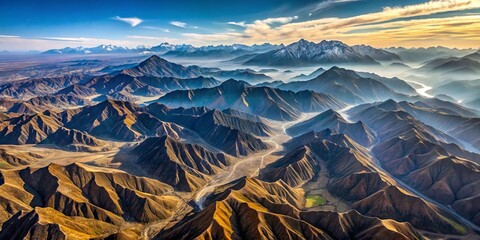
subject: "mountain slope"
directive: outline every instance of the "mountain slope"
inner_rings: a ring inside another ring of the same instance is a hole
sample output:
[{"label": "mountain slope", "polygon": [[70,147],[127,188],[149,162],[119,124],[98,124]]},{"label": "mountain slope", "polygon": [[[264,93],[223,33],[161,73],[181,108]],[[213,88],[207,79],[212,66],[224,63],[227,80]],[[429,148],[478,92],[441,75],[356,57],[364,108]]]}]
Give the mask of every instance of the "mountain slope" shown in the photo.
[{"label": "mountain slope", "polygon": [[126,220],[144,223],[168,219],[182,203],[178,197],[171,195],[172,189],[167,185],[152,179],[135,177],[126,173],[95,168],[76,163],[67,166],[52,164],[38,169],[26,168],[20,170],[4,171],[0,172],[4,178],[0,187],[1,194],[2,192],[0,213],[2,217],[2,223],[6,221],[20,210],[25,211],[31,211],[35,207],[49,207],[66,216],[94,219],[119,226]]},{"label": "mountain slope", "polygon": [[88,151],[92,152],[97,151],[102,151],[107,150],[113,147],[114,145],[107,142],[94,137],[85,132],[83,132],[73,129],[68,129],[61,126],[57,131],[51,134],[44,140],[39,144],[49,144],[61,147],[68,150],[75,151],[79,151],[83,152]]},{"label": "mountain slope", "polygon": [[251,121],[225,114],[217,110],[211,110],[199,116],[177,115],[166,116],[168,121],[171,121],[194,131],[207,142],[229,154],[235,156],[245,156],[260,151],[268,149],[270,146],[264,143],[256,136],[269,136],[273,130],[268,126],[263,123]]},{"label": "mountain slope", "polygon": [[354,123],[350,123],[344,119],[341,115],[336,112],[332,110],[328,110],[306,121],[294,125],[287,129],[287,133],[291,135],[296,136],[304,134],[312,131],[319,132],[325,129],[332,129],[339,132],[347,135],[357,142],[365,146],[370,146],[374,143],[375,139],[375,134],[372,129],[371,129],[360,121]]},{"label": "mountain slope", "polygon": [[389,220],[383,220],[363,216],[354,211],[342,214],[319,211],[304,212],[297,210],[302,197],[300,192],[289,187],[280,181],[275,183],[266,183],[252,178],[243,178],[218,188],[222,193],[212,196],[215,201],[202,211],[187,217],[170,228],[162,230],[154,239],[286,239],[342,239],[346,238],[367,239],[379,237],[399,239],[420,239],[421,235],[414,230],[410,225]]},{"label": "mountain slope", "polygon": [[220,172],[233,162],[228,156],[221,153],[214,153],[207,150],[199,145],[188,144],[177,141],[167,136],[157,138],[148,138],[133,150],[139,157],[136,163],[144,170],[161,181],[168,184],[181,191],[193,191],[202,187],[210,180],[212,176]]}]

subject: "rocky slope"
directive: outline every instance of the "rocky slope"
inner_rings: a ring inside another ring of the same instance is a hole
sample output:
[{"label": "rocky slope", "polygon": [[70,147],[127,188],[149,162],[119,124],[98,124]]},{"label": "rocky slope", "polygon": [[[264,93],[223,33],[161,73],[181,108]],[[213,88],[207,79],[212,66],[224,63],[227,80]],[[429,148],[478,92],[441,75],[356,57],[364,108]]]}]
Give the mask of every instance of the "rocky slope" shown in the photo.
[{"label": "rocky slope", "polygon": [[375,139],[375,132],[366,125],[360,121],[355,123],[351,123],[346,120],[338,113],[332,110],[328,110],[306,121],[297,124],[287,129],[287,133],[293,136],[298,136],[312,131],[319,132],[325,129],[332,129],[339,132],[347,135],[358,143],[368,147],[374,143]]},{"label": "rocky slope", "polygon": [[[119,226],[126,221],[145,223],[167,219],[173,215],[175,211],[182,203],[179,198],[171,194],[172,190],[169,186],[152,179],[137,177],[121,172],[103,170],[76,163],[66,166],[52,164],[38,169],[26,168],[19,170],[1,171],[2,177],[0,205],[0,211],[2,223],[7,222],[9,218],[18,218],[18,211],[30,212],[36,207],[53,208],[62,216],[96,219],[98,223],[104,224],[108,223]],[[2,230],[8,231],[8,223]],[[16,225],[16,220],[11,222]],[[57,223],[62,225],[62,221]]]},{"label": "rocky slope", "polygon": [[224,154],[211,152],[199,145],[184,143],[175,140],[167,136],[157,138],[148,138],[132,151],[138,155],[137,164],[148,173],[159,180],[172,186],[176,189],[182,191],[193,191],[202,187],[210,180],[212,176],[220,172],[232,163],[232,159]]},{"label": "rocky slope", "polygon": [[[168,229],[164,229],[157,235],[156,239],[249,239],[338,239],[346,238],[367,239],[379,237],[385,237],[399,239],[420,239],[421,235],[412,228],[409,224],[375,218],[366,217],[356,212],[350,212],[342,214],[321,211],[303,212],[298,210],[299,204],[302,200],[302,193],[289,187],[282,182],[268,183],[249,178],[243,178],[219,188],[220,193],[211,197],[216,200],[205,209],[184,219]],[[337,231],[340,227],[343,231]]]},{"label": "rocky slope", "polygon": [[57,131],[51,134],[39,144],[47,144],[57,146],[70,151],[91,152],[101,151],[105,151],[110,149],[114,147],[114,144],[108,142],[97,138],[90,135],[86,132],[79,131],[74,129],[68,129],[61,126]]}]

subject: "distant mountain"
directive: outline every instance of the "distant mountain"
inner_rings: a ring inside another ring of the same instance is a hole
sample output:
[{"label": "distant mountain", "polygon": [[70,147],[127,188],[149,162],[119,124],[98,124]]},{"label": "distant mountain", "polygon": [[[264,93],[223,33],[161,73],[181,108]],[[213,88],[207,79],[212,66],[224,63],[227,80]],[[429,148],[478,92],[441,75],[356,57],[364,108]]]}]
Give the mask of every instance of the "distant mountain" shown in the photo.
[{"label": "distant mountain", "polygon": [[469,101],[478,98],[480,90],[480,79],[476,80],[454,81],[437,86],[427,92],[433,95],[442,94],[446,94],[453,97],[458,100]]},{"label": "distant mountain", "polygon": [[166,60],[155,55],[153,55],[133,68],[127,69],[122,70],[121,73],[134,77],[144,76],[161,77],[189,78],[193,78],[197,77],[201,75],[201,71],[199,67],[195,66],[184,67],[184,66],[170,62]]},{"label": "distant mountain", "polygon": [[146,54],[154,53],[161,54],[166,54],[170,56],[199,57],[216,57],[223,56],[228,57],[228,55],[233,56],[237,56],[252,52],[264,52],[281,47],[283,45],[274,45],[267,43],[260,45],[257,44],[250,46],[239,44],[227,45],[209,46],[197,47],[187,44],[180,44],[178,45],[165,42],[153,47],[141,46],[133,48],[111,45],[101,45],[94,47],[87,48],[85,47],[78,47],[74,48],[70,47],[59,49],[53,49],[43,52],[43,54],[77,54],[81,55],[86,54],[123,54],[127,53]]},{"label": "distant mountain", "polygon": [[44,78],[37,78],[10,82],[0,83],[0,96],[7,96],[12,97],[18,99],[28,99],[34,97],[46,95],[54,93],[64,88],[76,83],[80,83],[88,77],[80,74],[73,74],[71,75],[66,75],[58,77]]},{"label": "distant mountain", "polygon": [[246,50],[240,49],[235,49],[231,48],[233,49],[194,49],[190,51],[176,50],[170,51],[164,54],[163,56],[168,57],[191,58],[230,58],[240,56],[251,53],[251,52]]},{"label": "distant mountain", "polygon": [[[332,95],[347,103],[356,104],[366,102],[371,102],[393,98],[404,98],[405,96],[397,93],[381,82],[371,78],[364,78],[355,72],[351,70],[336,67],[332,67],[314,79],[307,81],[288,82],[277,87],[283,90],[301,91],[308,90],[323,93],[327,93]],[[398,83],[402,84],[403,80]]]},{"label": "distant mountain", "polygon": [[465,103],[466,106],[477,109],[479,112],[480,110],[480,97],[478,98]]},{"label": "distant mountain", "polygon": [[464,58],[467,58],[475,61],[480,62],[480,50],[478,51],[468,55],[464,56]]},{"label": "distant mountain", "polygon": [[399,70],[408,70],[412,68],[408,65],[404,63],[398,62],[394,62],[390,64],[389,67]]},{"label": "distant mountain", "polygon": [[295,67],[318,64],[335,64],[344,63],[367,64],[378,64],[374,57],[380,58],[377,60],[398,60],[399,57],[384,50],[376,49],[366,46],[350,46],[338,41],[322,41],[318,44],[301,39],[300,41],[291,44],[282,48],[258,55],[246,61],[243,65],[272,66],[297,66]]},{"label": "distant mountain", "polygon": [[291,120],[296,118],[303,112],[308,112],[323,111],[330,108],[335,109],[341,109],[345,104],[330,95],[304,91],[297,93],[264,87],[256,87],[252,86],[247,83],[233,80],[228,80],[217,87],[193,90],[174,91],[156,100],[161,103],[176,107],[192,107],[205,106],[209,108],[224,109],[231,108],[248,113],[276,120]]},{"label": "distant mountain", "polygon": [[463,49],[440,47],[418,48],[407,48],[399,47],[397,48],[386,48],[385,50],[396,54],[401,57],[401,59],[407,62],[423,62],[430,61],[434,59],[452,57],[460,57],[471,53],[475,50],[469,49]]},{"label": "distant mountain", "polygon": [[292,81],[304,81],[313,79],[317,77],[326,71],[326,70],[320,67],[321,68],[319,68],[311,73],[307,75],[303,74],[301,74],[290,79]]},{"label": "distant mountain", "polygon": [[369,56],[378,61],[402,61],[402,59],[396,54],[383,49],[378,49],[368,45],[355,45],[351,47],[356,50],[358,52],[364,55]]},{"label": "distant mountain", "polygon": [[271,73],[278,72],[280,71],[274,68],[264,68],[262,69],[261,69],[257,72],[262,73]]},{"label": "distant mountain", "polygon": [[205,46],[194,48],[185,48],[173,50],[165,53],[164,56],[171,57],[176,57],[199,58],[232,58],[246,55],[251,54],[256,54],[265,52],[280,48],[282,45],[274,45],[267,43],[260,45],[256,45],[249,46],[241,44],[226,45],[210,46]]},{"label": "distant mountain", "polygon": [[253,86],[260,87],[266,87],[275,88],[282,84],[284,84],[284,82],[279,80],[275,81],[269,82],[264,82],[256,84]]},{"label": "distant mountain", "polygon": [[163,53],[174,50],[187,49],[191,49],[195,48],[191,45],[175,45],[167,43],[163,43],[153,47],[139,46],[135,48],[131,48],[119,46],[111,45],[100,45],[96,47],[92,47],[88,48],[84,47],[79,47],[73,48],[69,47],[60,49],[53,49],[43,52],[43,54],[77,54],[81,55],[86,54],[116,54],[139,53]]},{"label": "distant mountain", "polygon": [[195,49],[195,47],[191,45],[187,44],[183,44],[179,45],[172,44],[165,42],[151,48],[148,50],[154,53],[161,53],[159,54],[165,53],[171,51],[188,51],[194,49]]},{"label": "distant mountain", "polygon": [[251,69],[237,69],[235,70],[230,70],[208,71],[204,71],[203,75],[213,77],[222,80],[234,79],[237,80],[246,81],[250,83],[255,83],[272,80],[272,78],[262,73],[259,73]]},{"label": "distant mountain", "polygon": [[433,97],[444,101],[456,102],[456,100],[450,96],[445,94],[438,94]]},{"label": "distant mountain", "polygon": [[460,58],[456,57],[442,58],[433,60],[425,64],[421,67],[415,70],[421,73],[439,75],[443,77],[449,77],[455,79],[470,79],[477,78],[480,73],[480,62],[472,59],[475,59],[476,54],[472,54],[470,58],[466,56]]},{"label": "distant mountain", "polygon": [[69,47],[60,49],[53,49],[43,52],[43,54],[115,54],[126,53],[139,52],[144,48],[135,49],[131,49],[124,47],[112,45],[98,45],[100,46],[88,48],[80,47],[73,48]]}]

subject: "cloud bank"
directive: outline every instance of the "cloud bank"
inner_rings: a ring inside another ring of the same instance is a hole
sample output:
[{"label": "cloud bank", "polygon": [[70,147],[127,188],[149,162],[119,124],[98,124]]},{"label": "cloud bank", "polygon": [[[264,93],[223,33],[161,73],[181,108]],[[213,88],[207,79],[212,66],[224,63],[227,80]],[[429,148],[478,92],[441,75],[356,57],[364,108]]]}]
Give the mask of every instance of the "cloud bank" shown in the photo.
[{"label": "cloud bank", "polygon": [[[248,44],[259,43],[267,41],[275,43],[290,43],[302,38],[317,41],[325,39],[336,39],[351,44],[365,43],[379,47],[398,46],[406,46],[413,47],[422,46],[441,45],[455,47],[479,47],[480,33],[480,14],[461,14],[461,11],[476,9],[480,9],[480,0],[432,0],[424,3],[397,7],[387,7],[377,12],[342,18],[323,18],[305,21],[299,21],[297,17],[270,18],[261,20],[257,20],[250,23],[242,22],[230,22],[226,24],[241,26],[245,28],[242,32],[232,34],[228,32],[209,34],[184,34],[199,44],[226,43],[240,42]],[[460,16],[435,17],[435,14],[458,11]],[[336,0],[329,3],[349,1],[354,0]]]}]

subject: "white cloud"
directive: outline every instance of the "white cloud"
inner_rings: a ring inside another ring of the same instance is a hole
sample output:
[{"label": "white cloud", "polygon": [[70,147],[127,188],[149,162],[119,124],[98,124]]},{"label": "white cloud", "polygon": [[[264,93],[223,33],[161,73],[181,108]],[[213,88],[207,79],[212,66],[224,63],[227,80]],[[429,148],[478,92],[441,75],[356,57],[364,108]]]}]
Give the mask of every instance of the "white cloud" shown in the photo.
[{"label": "white cloud", "polygon": [[178,21],[171,21],[170,24],[177,27],[181,28],[185,28],[187,25],[187,23]]},{"label": "white cloud", "polygon": [[16,37],[11,37],[1,38],[0,36],[0,49],[16,51],[38,50],[42,51],[50,49],[62,48],[67,47],[76,47],[80,46],[87,47],[94,47],[103,44],[109,44],[121,46],[131,47],[135,47],[141,44],[141,42],[124,40],[118,40],[98,38],[74,37],[38,37],[34,38]]},{"label": "white cloud", "polygon": [[138,25],[143,22],[143,20],[139,18],[136,17],[124,18],[118,16],[114,17],[111,19],[127,23],[133,27],[137,26]]},{"label": "white cloud", "polygon": [[0,35],[0,38],[19,38],[19,36],[9,35]]},{"label": "white cloud", "polygon": [[[261,20],[257,20],[252,23],[245,23],[245,30],[237,35],[225,34],[229,31],[211,34],[200,34],[194,35],[195,41],[207,44],[217,37],[228,43],[238,43],[251,44],[264,42],[281,43],[287,44],[296,41],[301,38],[317,41],[325,39],[335,39],[344,41],[350,44],[358,44],[363,43],[378,46],[385,46],[392,43],[399,45],[403,43],[407,46],[422,43],[421,46],[432,45],[441,45],[451,46],[456,44],[460,47],[478,47],[478,42],[474,43],[480,36],[480,32],[474,30],[480,23],[474,18],[459,18],[455,19],[451,16],[441,17],[435,20],[431,15],[439,13],[475,9],[480,9],[480,0],[431,0],[424,3],[395,7],[388,7],[379,11],[345,18],[322,18],[305,21],[292,22],[299,17],[268,18]],[[349,0],[338,0],[334,3],[345,2]],[[448,32],[455,33],[455,35],[448,36]],[[418,19],[409,19],[407,18],[422,17]],[[398,26],[393,24],[402,22]]]},{"label": "white cloud", "polygon": [[273,18],[269,18],[261,20],[257,20],[253,23],[255,24],[260,23],[271,24],[276,23],[285,24],[290,22],[296,19],[298,19],[298,16],[295,16],[291,17],[285,17]]},{"label": "white cloud", "polygon": [[154,30],[158,30],[168,33],[171,31],[169,29],[160,27],[148,26],[144,26],[141,28],[147,29]]},{"label": "white cloud", "polygon": [[330,8],[338,4],[352,2],[361,1],[359,0],[325,0],[327,1],[323,1],[315,5],[315,6],[312,12],[317,12],[317,11],[325,9]]},{"label": "white cloud", "polygon": [[229,21],[231,22],[227,22],[227,24],[232,25],[243,27],[247,26],[246,25],[246,22],[244,21],[239,22]]},{"label": "white cloud", "polygon": [[147,36],[137,35],[133,35],[131,36],[127,36],[127,38],[133,39],[137,39],[154,40],[159,40],[166,39],[165,37]]}]

